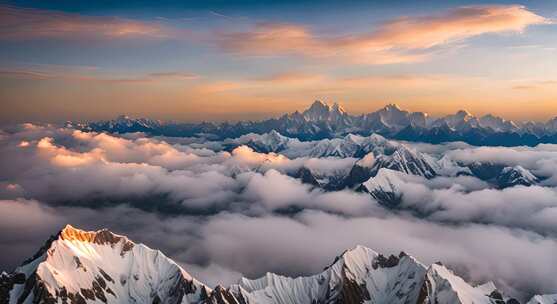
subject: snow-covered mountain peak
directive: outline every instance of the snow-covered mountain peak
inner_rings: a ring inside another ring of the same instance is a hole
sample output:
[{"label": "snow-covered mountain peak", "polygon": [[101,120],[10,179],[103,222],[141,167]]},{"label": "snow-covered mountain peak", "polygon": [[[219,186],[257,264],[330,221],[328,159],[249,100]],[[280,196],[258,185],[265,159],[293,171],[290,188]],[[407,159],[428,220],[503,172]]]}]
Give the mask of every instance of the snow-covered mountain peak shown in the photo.
[{"label": "snow-covered mountain peak", "polygon": [[545,123],[545,131],[549,133],[549,134],[553,134],[557,133],[557,117],[554,117]]},{"label": "snow-covered mountain peak", "polygon": [[374,177],[365,182],[364,185],[368,190],[377,189],[381,189],[384,191],[393,191],[397,185],[402,184],[402,179],[398,176],[405,173],[386,168],[381,168]]},{"label": "snow-covered mountain peak", "polygon": [[501,172],[497,177],[497,182],[499,186],[503,188],[510,187],[517,185],[530,186],[535,184],[540,180],[528,170],[519,165],[512,167],[507,167],[503,168]]},{"label": "snow-covered mountain peak", "polygon": [[329,109],[329,108],[328,104],[320,100],[316,100],[311,104],[309,109]]},{"label": "snow-covered mountain peak", "polygon": [[273,130],[268,133],[262,134],[248,133],[250,134],[243,135],[238,138],[225,140],[223,143],[226,146],[231,150],[237,147],[242,145],[246,145],[258,152],[266,153],[273,152],[278,152],[287,148],[289,144],[300,142],[296,139],[292,139],[284,136],[278,132]]},{"label": "snow-covered mountain peak", "polygon": [[346,114],[346,112],[343,107],[336,102],[332,105],[332,108],[331,106],[332,111],[343,114]]},{"label": "snow-covered mountain peak", "polygon": [[391,104],[387,104],[383,109],[383,110],[388,111],[402,111],[401,107],[399,106],[395,103],[389,103]]},{"label": "snow-covered mountain peak", "polygon": [[11,280],[10,284],[9,303],[27,303],[33,301],[39,303],[99,303],[133,303],[198,303],[212,291],[191,277],[188,273],[158,250],[154,250],[142,244],[135,244],[125,237],[113,233],[105,229],[97,231],[84,231],[68,225],[55,236],[51,238],[35,256],[14,271],[10,278],[19,277],[17,281]]},{"label": "snow-covered mountain peak", "polygon": [[390,207],[395,207],[402,201],[401,186],[403,181],[400,175],[405,174],[400,172],[385,168],[381,168],[376,175],[365,182],[361,185],[366,188],[364,190],[370,194],[376,201],[383,205]]},{"label": "snow-covered mountain peak", "polygon": [[98,231],[86,231],[75,228],[68,224],[61,231],[59,234],[59,240],[62,240],[73,243],[89,243],[99,245],[108,245],[113,248],[118,245],[121,249],[120,255],[124,255],[126,252],[131,250],[135,245],[132,241],[128,240],[128,238],[124,236],[118,235],[111,232],[107,229],[103,229]]},{"label": "snow-covered mountain peak", "polygon": [[403,253],[398,256],[392,256],[386,257],[364,246],[356,246],[337,257],[334,262],[321,273],[306,277],[290,278],[270,273],[259,279],[254,280],[242,279],[237,289],[245,291],[244,296],[250,303],[288,304],[293,303],[416,303],[426,268],[412,258]]},{"label": "snow-covered mountain peak", "polygon": [[409,112],[401,109],[398,105],[394,104],[389,104],[375,112],[376,113],[384,120],[390,120],[392,124],[393,123],[402,123],[409,118],[407,117],[409,113]]},{"label": "snow-covered mountain peak", "polygon": [[387,257],[369,248],[362,245],[356,245],[356,246],[343,252],[330,267],[341,266],[350,270],[355,277],[362,276],[369,272],[367,266],[371,265],[372,269],[385,268],[390,268],[398,266],[401,261],[408,259],[425,269],[426,268],[413,257],[406,254],[407,253],[401,252],[398,256],[392,255]]},{"label": "snow-covered mountain peak", "polygon": [[457,131],[461,132],[462,131],[468,130],[471,128],[475,128],[480,127],[480,123],[478,119],[469,112],[465,110],[458,110],[455,114],[446,116],[438,119],[431,125],[435,127],[448,128],[448,130],[452,132]]},{"label": "snow-covered mountain peak", "polygon": [[313,103],[309,108],[302,113],[302,116],[305,121],[315,123],[326,122],[330,123],[329,127],[336,128],[343,128],[349,125],[350,116],[345,111],[338,103],[334,103],[332,106],[323,102],[318,100]]},{"label": "snow-covered mountain peak", "polygon": [[427,178],[431,178],[437,175],[436,168],[437,166],[434,162],[434,160],[421,153],[410,148],[403,144],[400,144],[391,155],[381,155],[377,157],[374,167],[372,170],[375,174],[382,168],[386,168],[406,173],[408,174],[422,176]]},{"label": "snow-covered mountain peak", "polygon": [[466,110],[458,110],[455,114],[454,116],[459,118],[464,119],[469,118],[474,116],[468,111]]},{"label": "snow-covered mountain peak", "polygon": [[487,114],[479,118],[480,125],[485,128],[489,128],[497,132],[506,132],[515,131],[519,129],[518,125],[514,121],[504,119],[500,117],[491,114]]},{"label": "snow-covered mountain peak", "polygon": [[278,132],[276,130],[272,130],[268,133],[268,139],[273,142],[282,142],[288,140],[288,138],[282,135]]},{"label": "snow-covered mountain peak", "polygon": [[310,121],[315,121],[326,120],[328,116],[331,111],[331,107],[327,104],[319,100],[316,100],[309,108],[302,113],[305,118]]},{"label": "snow-covered mountain peak", "polygon": [[366,263],[374,260],[379,254],[373,250],[364,246],[360,245],[356,245],[356,246],[343,252],[335,262],[332,266],[340,262],[345,265],[350,265],[358,267]]},{"label": "snow-covered mountain peak", "polygon": [[426,114],[419,112],[409,112],[400,108],[397,104],[390,104],[374,112],[363,115],[362,127],[373,130],[377,132],[384,132],[388,133],[394,130],[399,131],[409,126],[424,128],[429,124],[429,120]]},{"label": "snow-covered mountain peak", "polygon": [[533,180],[537,179],[530,171],[519,165],[512,167],[505,167],[502,171],[502,173],[508,173],[514,171],[527,178]]},{"label": "snow-covered mountain peak", "polygon": [[373,152],[371,152],[367,154],[362,158],[355,163],[357,165],[363,168],[372,168],[375,163],[375,156]]}]

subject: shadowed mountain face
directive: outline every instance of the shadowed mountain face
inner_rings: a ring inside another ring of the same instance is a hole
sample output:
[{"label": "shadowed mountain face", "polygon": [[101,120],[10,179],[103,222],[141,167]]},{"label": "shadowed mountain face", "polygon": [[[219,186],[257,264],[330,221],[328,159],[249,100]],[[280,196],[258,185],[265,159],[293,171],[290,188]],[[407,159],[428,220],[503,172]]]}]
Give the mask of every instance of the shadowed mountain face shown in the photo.
[{"label": "shadowed mountain face", "polygon": [[102,131],[116,133],[143,132],[152,135],[187,137],[201,136],[219,139],[234,138],[251,133],[261,134],[276,131],[283,135],[301,140],[314,140],[340,137],[350,134],[367,136],[374,133],[380,134],[389,138],[420,142],[437,143],[456,141],[462,141],[473,145],[498,146],[517,146],[521,145],[534,146],[540,143],[557,143],[557,118],[544,123],[538,122],[513,122],[490,114],[477,118],[463,109],[455,114],[439,118],[432,118],[427,113],[405,111],[392,103],[377,111],[362,115],[350,115],[338,104],[329,105],[317,100],[309,108],[302,112],[297,111],[280,117],[257,122],[247,121],[235,123],[189,123],[163,122],[144,118],[138,119],[121,116],[114,120],[85,123],[67,123],[73,127],[88,131]]},{"label": "shadowed mountain face", "polygon": [[[238,283],[226,288],[219,286],[213,289],[193,278],[188,272],[159,251],[131,241],[126,237],[114,234],[107,230],[92,232],[83,231],[68,225],[64,229],[47,241],[35,256],[25,262],[11,273],[2,273],[0,277],[0,302],[5,303],[173,303],[263,304],[363,303],[472,304],[503,304],[518,303],[517,300],[503,296],[491,282],[474,287],[441,264],[426,266],[403,252],[396,256],[385,256],[363,246],[358,246],[344,252],[320,273],[311,276],[291,278],[271,273],[256,280],[241,278]],[[535,296],[528,304],[547,304],[556,299],[555,295]]]}]

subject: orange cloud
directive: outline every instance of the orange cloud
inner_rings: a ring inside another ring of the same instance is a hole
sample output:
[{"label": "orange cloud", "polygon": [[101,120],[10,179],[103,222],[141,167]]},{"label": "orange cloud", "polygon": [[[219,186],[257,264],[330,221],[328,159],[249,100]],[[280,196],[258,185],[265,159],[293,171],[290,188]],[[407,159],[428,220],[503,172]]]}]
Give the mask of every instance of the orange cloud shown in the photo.
[{"label": "orange cloud", "polygon": [[353,43],[362,47],[379,48],[398,48],[419,49],[430,48],[438,45],[487,33],[520,32],[530,25],[548,23],[548,20],[528,10],[523,6],[515,5],[501,6],[474,6],[462,7],[451,10],[444,14],[414,18],[405,17],[386,23],[366,39],[359,39]]},{"label": "orange cloud", "polygon": [[346,89],[366,88],[375,87],[383,87],[387,86],[392,87],[410,87],[438,86],[456,82],[463,81],[465,78],[447,75],[418,75],[408,74],[406,75],[380,75],[344,78],[333,81],[332,84],[337,84],[339,89],[341,88]]},{"label": "orange cloud", "polygon": [[362,62],[372,64],[384,64],[421,61],[427,58],[429,53],[425,51],[437,46],[487,33],[520,32],[530,25],[549,23],[547,19],[527,10],[524,6],[514,5],[506,6],[471,6],[457,8],[438,15],[399,18],[383,24],[374,31],[367,34],[351,36],[322,36],[314,34],[304,26],[289,24],[258,24],[251,32],[221,33],[219,43],[224,49],[233,52],[246,55],[301,55],[315,58],[328,57],[336,57],[344,60]]},{"label": "orange cloud", "polygon": [[7,40],[50,39],[67,39],[71,40],[94,39],[148,38],[162,39],[175,37],[179,34],[177,30],[172,28],[167,27],[159,23],[138,21],[111,17],[91,16],[86,16],[47,10],[20,8],[9,6],[0,6],[0,39]]},{"label": "orange cloud", "polygon": [[308,90],[323,89],[338,91],[336,92],[357,89],[363,89],[392,87],[396,88],[442,86],[447,84],[460,83],[465,80],[470,80],[470,77],[466,78],[440,74],[427,74],[423,75],[415,74],[385,75],[373,75],[353,77],[333,77],[329,75],[293,72],[287,72],[251,79],[246,79],[226,81],[207,82],[196,87],[204,92],[218,92],[248,90],[253,91],[254,89],[263,90],[275,90],[304,89]]}]

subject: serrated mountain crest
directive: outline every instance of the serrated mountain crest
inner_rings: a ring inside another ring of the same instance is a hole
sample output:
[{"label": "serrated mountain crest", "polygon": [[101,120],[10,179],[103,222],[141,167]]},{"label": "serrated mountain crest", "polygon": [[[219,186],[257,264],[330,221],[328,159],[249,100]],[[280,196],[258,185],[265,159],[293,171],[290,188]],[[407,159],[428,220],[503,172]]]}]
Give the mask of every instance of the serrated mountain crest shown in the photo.
[{"label": "serrated mountain crest", "polygon": [[403,109],[395,104],[389,104],[373,112],[357,115],[348,114],[337,102],[331,105],[317,99],[306,110],[283,115],[279,118],[273,118],[261,121],[245,121],[234,123],[188,123],[164,122],[148,119],[123,116],[113,120],[85,123],[67,122],[66,127],[88,131],[122,133],[139,132],[156,135],[189,137],[206,136],[222,139],[234,138],[251,133],[262,134],[274,130],[283,135],[304,141],[337,138],[350,134],[365,136],[377,133],[390,138],[421,142],[438,143],[454,141],[463,141],[473,145],[502,146],[514,146],[523,145],[534,146],[540,143],[557,143],[557,118],[544,122],[516,122],[489,114],[479,118],[464,110],[438,118],[434,118],[423,112],[411,112]]}]

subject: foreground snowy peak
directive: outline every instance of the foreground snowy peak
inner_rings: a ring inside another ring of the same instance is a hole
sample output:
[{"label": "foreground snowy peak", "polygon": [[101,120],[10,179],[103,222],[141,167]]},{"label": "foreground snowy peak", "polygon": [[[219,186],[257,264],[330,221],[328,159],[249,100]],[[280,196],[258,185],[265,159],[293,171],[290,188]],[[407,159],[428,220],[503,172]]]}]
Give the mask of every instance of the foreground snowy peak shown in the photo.
[{"label": "foreground snowy peak", "polygon": [[[91,232],[80,230],[68,225],[56,235],[51,237],[37,253],[10,274],[4,272],[0,274],[0,303],[70,303],[83,304],[87,303],[204,304],[311,304],[319,303],[341,304],[361,304],[365,303],[388,304],[518,304],[516,300],[503,297],[491,282],[474,288],[440,263],[427,267],[403,252],[397,255],[385,256],[363,246],[358,246],[343,253],[320,273],[311,276],[292,278],[270,273],[259,279],[240,279],[239,283],[226,288],[219,286],[211,289],[190,276],[187,272],[159,251],[134,243],[125,237],[106,230]],[[553,304],[557,295],[541,295],[533,298],[528,304]]]},{"label": "foreground snowy peak", "polygon": [[363,246],[357,246],[338,257],[332,265],[328,267],[321,273],[313,276],[305,277],[291,278],[269,273],[265,277],[255,280],[242,279],[236,288],[243,292],[248,303],[270,303],[277,304],[300,303],[416,303],[426,269],[421,263],[403,253],[398,256],[385,257]]},{"label": "foreground snowy peak", "polygon": [[133,243],[125,237],[114,234],[106,230],[88,232],[80,230],[68,225],[56,236],[51,238],[34,257],[15,270],[14,274],[1,279],[8,287],[8,294],[2,294],[0,302],[5,303],[120,303],[197,303],[207,298],[212,291],[194,279],[175,263],[159,251],[151,249],[144,245]]}]

